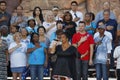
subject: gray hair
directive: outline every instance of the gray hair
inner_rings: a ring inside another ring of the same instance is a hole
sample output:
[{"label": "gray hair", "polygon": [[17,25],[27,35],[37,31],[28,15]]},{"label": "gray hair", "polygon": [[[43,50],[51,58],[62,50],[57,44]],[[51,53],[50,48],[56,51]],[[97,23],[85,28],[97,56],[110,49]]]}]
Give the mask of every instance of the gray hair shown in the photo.
[{"label": "gray hair", "polygon": [[0,28],[1,31],[4,27],[5,28],[8,30],[8,26],[7,25],[2,25]]}]

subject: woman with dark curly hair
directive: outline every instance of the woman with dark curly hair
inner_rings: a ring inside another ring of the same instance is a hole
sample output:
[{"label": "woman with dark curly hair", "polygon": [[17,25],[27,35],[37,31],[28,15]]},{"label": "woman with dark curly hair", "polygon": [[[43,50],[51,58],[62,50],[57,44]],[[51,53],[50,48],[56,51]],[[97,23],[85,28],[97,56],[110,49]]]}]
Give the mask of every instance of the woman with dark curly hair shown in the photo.
[{"label": "woman with dark curly hair", "polygon": [[73,19],[71,13],[67,11],[67,13],[66,11],[63,17],[63,26],[64,24],[63,30],[68,34],[70,39],[71,39],[74,33],[76,33],[76,27],[77,27],[76,23],[71,20]]}]

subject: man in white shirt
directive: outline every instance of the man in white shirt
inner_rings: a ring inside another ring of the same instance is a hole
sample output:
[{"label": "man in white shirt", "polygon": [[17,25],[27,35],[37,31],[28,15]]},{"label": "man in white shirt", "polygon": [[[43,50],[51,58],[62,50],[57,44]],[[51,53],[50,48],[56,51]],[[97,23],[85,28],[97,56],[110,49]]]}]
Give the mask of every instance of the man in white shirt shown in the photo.
[{"label": "man in white shirt", "polygon": [[72,1],[71,4],[71,8],[70,12],[72,15],[74,23],[75,22],[76,22],[77,26],[79,22],[83,20],[83,14],[79,11],[77,11],[78,5],[79,4],[75,1]]}]

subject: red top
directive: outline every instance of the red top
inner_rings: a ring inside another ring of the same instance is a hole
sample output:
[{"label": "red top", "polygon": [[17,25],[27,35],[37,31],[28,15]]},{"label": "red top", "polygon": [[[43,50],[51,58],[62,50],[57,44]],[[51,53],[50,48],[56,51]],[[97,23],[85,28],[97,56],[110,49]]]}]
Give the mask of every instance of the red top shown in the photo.
[{"label": "red top", "polygon": [[83,37],[87,36],[87,40],[79,45],[78,47],[78,51],[81,55],[86,53],[88,50],[88,55],[84,56],[86,57],[81,58],[81,60],[89,60],[90,56],[90,44],[94,44],[94,40],[92,36],[93,35],[91,35],[87,33],[83,34],[78,33],[74,34],[72,40],[72,44],[75,44],[79,42],[81,38],[82,37]]}]

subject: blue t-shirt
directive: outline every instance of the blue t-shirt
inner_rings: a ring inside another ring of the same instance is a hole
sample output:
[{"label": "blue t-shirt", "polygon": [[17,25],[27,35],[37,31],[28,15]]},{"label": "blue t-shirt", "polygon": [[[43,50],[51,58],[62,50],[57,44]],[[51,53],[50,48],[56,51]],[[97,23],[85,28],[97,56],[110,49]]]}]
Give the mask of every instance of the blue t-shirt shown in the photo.
[{"label": "blue t-shirt", "polygon": [[[85,30],[86,28],[86,30],[89,34],[94,35],[94,32],[96,28],[96,24],[93,22],[91,22],[90,25],[86,25]],[[89,29],[89,28],[93,28],[94,30]]]},{"label": "blue t-shirt", "polygon": [[[46,47],[45,43],[40,43],[40,45],[41,47],[37,49],[30,53],[28,63],[29,61],[29,64],[39,65],[43,65],[45,61],[45,55],[44,50]],[[36,46],[32,43],[30,43],[29,45],[28,43],[28,48],[34,48]]]}]

